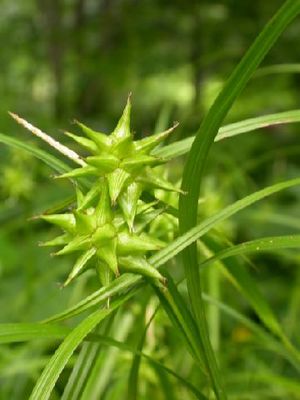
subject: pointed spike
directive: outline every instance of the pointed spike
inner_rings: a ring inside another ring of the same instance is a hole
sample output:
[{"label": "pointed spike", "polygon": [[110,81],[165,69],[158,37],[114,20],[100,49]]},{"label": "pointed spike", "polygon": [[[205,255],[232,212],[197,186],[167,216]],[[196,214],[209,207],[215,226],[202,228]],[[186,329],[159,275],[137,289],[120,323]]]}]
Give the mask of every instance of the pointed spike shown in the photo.
[{"label": "pointed spike", "polygon": [[127,137],[125,138],[117,139],[111,148],[112,153],[118,157],[118,158],[122,158],[127,157],[131,154],[135,154],[136,153],[134,148],[133,141],[131,137]]},{"label": "pointed spike", "polygon": [[79,208],[78,206],[77,211],[81,211],[89,207],[93,201],[97,196],[100,192],[100,185],[94,185],[83,198],[81,202]]},{"label": "pointed spike", "polygon": [[70,240],[70,235],[66,234],[65,234],[62,235],[57,237],[51,240],[44,242],[40,242],[39,245],[41,247],[47,247],[58,246],[67,244]]},{"label": "pointed spike", "polygon": [[[57,214],[59,212],[66,209],[70,209],[73,203],[75,203],[76,199],[74,195],[72,195],[64,200],[59,202],[46,210],[45,213],[45,215]],[[33,219],[35,218],[34,216]]]},{"label": "pointed spike", "polygon": [[110,173],[114,171],[118,166],[120,162],[118,158],[114,156],[109,154],[106,154],[102,156],[91,156],[86,158],[86,162],[90,165],[94,167],[99,171],[99,175],[101,174]]},{"label": "pointed spike", "polygon": [[111,201],[113,205],[115,204],[118,197],[123,190],[128,181],[131,175],[122,169],[119,168],[115,170],[115,171],[108,175],[109,194],[110,194]]},{"label": "pointed spike", "polygon": [[83,176],[96,175],[100,175],[98,170],[97,169],[97,168],[90,166],[83,166],[85,167],[73,169],[72,171],[71,171],[55,177],[56,179],[69,178],[75,178]]},{"label": "pointed spike", "polygon": [[140,176],[136,179],[139,181],[150,187],[158,189],[162,189],[168,191],[172,191],[177,192],[182,194],[186,194],[182,190],[174,186],[173,184],[166,180],[153,173],[149,168],[144,176]]},{"label": "pointed spike", "polygon": [[98,226],[101,226],[109,222],[111,222],[112,218],[112,211],[111,207],[107,181],[106,179],[102,182],[101,186],[101,190],[100,199],[95,211],[96,222]]},{"label": "pointed spike", "polygon": [[73,233],[75,230],[76,223],[75,222],[75,218],[73,214],[69,214],[65,213],[66,214],[60,214],[44,215],[40,216],[40,218],[48,222],[58,226],[68,232]]},{"label": "pointed spike", "polygon": [[76,120],[74,122],[79,126],[86,135],[87,136],[97,145],[98,149],[102,151],[106,151],[108,149],[109,145],[109,141],[108,136],[102,133],[95,131],[83,124]]},{"label": "pointed spike", "polygon": [[114,242],[116,238],[116,232],[115,228],[112,224],[108,223],[104,224],[106,225],[101,226],[94,232],[92,236],[92,240],[96,248],[101,248],[111,242]]},{"label": "pointed spike", "polygon": [[136,235],[123,232],[118,235],[118,254],[121,255],[140,254],[149,251],[162,249],[163,245],[160,241],[156,240],[149,236],[143,235],[138,236]]},{"label": "pointed spike", "polygon": [[136,154],[131,157],[126,158],[122,161],[121,165],[123,168],[129,172],[135,171],[140,168],[144,166],[155,166],[165,162],[165,161],[156,157],[142,154]]},{"label": "pointed spike", "polygon": [[96,249],[92,248],[82,254],[77,260],[73,268],[66,281],[64,282],[63,287],[65,287],[76,277],[81,273],[83,269],[91,258],[95,255],[96,251]]},{"label": "pointed spike", "polygon": [[109,285],[113,279],[113,272],[105,262],[98,260],[97,265],[96,263],[96,268],[99,279],[102,286],[105,287]]},{"label": "pointed spike", "polygon": [[149,211],[150,210],[159,203],[159,200],[155,200],[149,203],[145,203],[142,201],[141,200],[138,204],[137,210],[137,214],[141,214]]},{"label": "pointed spike", "polygon": [[154,209],[154,210],[143,214],[140,218],[141,218],[141,222],[140,220],[139,223],[136,224],[136,228],[135,230],[137,234],[140,233],[142,233],[148,225],[152,223],[156,218],[164,212],[164,209]]},{"label": "pointed spike", "polygon": [[119,276],[118,264],[116,252],[117,245],[117,241],[118,240],[114,239],[107,242],[106,245],[97,250],[97,255],[99,259],[105,262],[114,274],[115,276]]},{"label": "pointed spike", "polygon": [[79,251],[86,250],[90,247],[91,241],[89,236],[81,236],[77,237],[71,241],[62,249],[55,254],[58,255],[62,255],[69,254],[73,252]]},{"label": "pointed spike", "polygon": [[130,137],[132,136],[130,132],[130,119],[131,107],[131,103],[130,99],[131,95],[129,95],[127,101],[127,102],[121,117],[118,122],[117,126],[114,131],[113,130],[112,136],[119,139],[123,138]]},{"label": "pointed spike", "polygon": [[128,256],[130,257],[121,257],[119,258],[120,266],[124,271],[137,273],[143,276],[144,276],[157,280],[157,279],[162,282],[165,282],[165,278],[160,274],[158,270],[153,267],[145,258],[141,257],[134,257]]},{"label": "pointed spike", "polygon": [[96,228],[96,223],[95,219],[93,215],[88,215],[82,212],[74,211],[74,214],[76,222],[76,230],[82,234],[87,235],[87,234],[91,234]]},{"label": "pointed spike", "polygon": [[80,189],[79,188],[77,184],[75,184],[76,198],[77,202],[77,206],[79,206],[80,207],[84,198],[84,196]]},{"label": "pointed spike", "polygon": [[150,136],[135,142],[135,147],[137,151],[145,152],[148,153],[152,150],[160,143],[168,137],[170,133],[174,131],[179,124],[178,122],[175,122],[173,126],[170,128],[160,133],[153,135]]},{"label": "pointed spike", "polygon": [[120,207],[122,210],[124,218],[127,224],[130,231],[131,232],[133,231],[133,227],[134,219],[136,214],[138,201],[142,191],[141,185],[134,182],[128,186],[126,191],[125,191],[119,196],[118,203]]},{"label": "pointed spike", "polygon": [[73,133],[66,131],[64,131],[64,134],[69,137],[86,149],[92,153],[98,153],[98,148],[94,141],[91,140],[77,135],[74,135]]}]

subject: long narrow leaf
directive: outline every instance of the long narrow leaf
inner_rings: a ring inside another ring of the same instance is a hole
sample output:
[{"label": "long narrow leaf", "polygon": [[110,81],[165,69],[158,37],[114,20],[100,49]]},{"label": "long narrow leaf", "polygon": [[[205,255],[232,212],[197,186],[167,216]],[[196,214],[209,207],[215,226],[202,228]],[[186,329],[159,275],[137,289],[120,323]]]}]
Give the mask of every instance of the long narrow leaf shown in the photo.
[{"label": "long narrow leaf", "polygon": [[287,235],[285,236],[280,236],[266,237],[242,243],[223,250],[219,252],[215,255],[203,261],[200,265],[201,268],[209,265],[215,261],[238,255],[242,255],[250,253],[255,253],[263,251],[272,251],[280,249],[293,248],[300,248],[300,235]]},{"label": "long narrow leaf", "polygon": [[296,178],[290,180],[284,181],[255,192],[245,197],[226,207],[216,214],[208,218],[198,225],[179,237],[166,247],[155,254],[151,259],[152,263],[157,267],[161,265],[182,251],[188,246],[193,243],[202,236],[219,223],[230,217],[243,209],[260,200],[275,193],[293,186],[300,185],[300,178]]},{"label": "long narrow leaf", "polygon": [[[179,217],[180,229],[183,234],[197,224],[198,201],[202,179],[208,154],[220,127],[224,119],[238,95],[239,95],[263,59],[280,35],[300,11],[300,0],[287,0],[278,12],[266,26],[236,68],[200,126],[190,152],[184,169],[182,185],[182,189],[187,192],[187,196],[181,195],[179,203]],[[196,244],[193,244],[183,252],[183,257],[189,294],[201,338],[205,351],[205,360],[210,376],[212,385],[217,398],[221,400],[226,398],[214,354],[210,344],[201,293],[200,277],[198,266]]]},{"label": "long narrow leaf", "polygon": [[35,157],[39,159],[45,163],[54,170],[60,173],[68,172],[71,168],[66,164],[54,156],[45,151],[38,148],[33,145],[14,138],[8,136],[0,133],[0,142],[15,148],[23,150],[29,153]]},{"label": "long narrow leaf", "polygon": [[52,325],[47,326],[40,323],[4,323],[0,325],[0,343],[9,343],[26,341],[30,340],[45,339],[59,339],[63,338],[66,334],[70,332],[68,328],[52,324]]},{"label": "long narrow leaf", "polygon": [[129,298],[129,295],[127,294],[112,302],[109,309],[100,309],[90,315],[79,324],[64,340],[55,353],[39,378],[30,397],[30,400],[48,400],[53,389],[62,371],[68,362],[73,353],[87,335],[104,319]]},{"label": "long narrow leaf", "polygon": [[[214,140],[215,142],[245,133],[255,131],[262,128],[283,124],[287,124],[291,123],[300,122],[300,110],[292,110],[283,112],[266,115],[248,119],[238,122],[230,124],[220,128],[217,135]],[[195,138],[196,137],[192,136],[163,147],[156,149],[153,153],[161,157],[169,159],[186,154],[190,149]]]},{"label": "long narrow leaf", "polygon": [[299,371],[300,371],[300,365],[299,358],[295,356],[294,352],[288,351],[281,341],[274,337],[271,333],[266,330],[259,324],[248,318],[236,310],[224,303],[216,300],[204,293],[203,292],[203,297],[204,301],[215,305],[224,313],[245,326],[252,332],[256,335],[258,345],[265,349],[267,349],[278,354],[285,359]]},{"label": "long narrow leaf", "polygon": [[[283,190],[300,184],[300,177],[275,184],[249,195],[225,208],[215,215],[208,218],[197,226],[179,237],[170,244],[152,256],[149,260],[156,268],[161,266],[181,252],[188,246],[196,241],[202,236],[219,223],[245,208],[266,197]],[[108,298],[112,297],[120,292],[133,287],[142,283],[142,277],[130,274],[123,274],[109,285],[100,289],[70,308],[60,313],[46,319],[41,322],[55,322],[70,318],[83,312],[96,305],[104,304]]]},{"label": "long narrow leaf", "polygon": [[50,317],[42,321],[42,323],[57,322],[63,320],[68,319],[77,315],[89,309],[94,306],[98,306],[106,303],[108,299],[129,288],[133,291],[133,287],[138,283],[142,283],[142,278],[139,276],[131,274],[123,274],[118,278],[108,285],[99,289],[75,305],[64,311],[60,313]]}]

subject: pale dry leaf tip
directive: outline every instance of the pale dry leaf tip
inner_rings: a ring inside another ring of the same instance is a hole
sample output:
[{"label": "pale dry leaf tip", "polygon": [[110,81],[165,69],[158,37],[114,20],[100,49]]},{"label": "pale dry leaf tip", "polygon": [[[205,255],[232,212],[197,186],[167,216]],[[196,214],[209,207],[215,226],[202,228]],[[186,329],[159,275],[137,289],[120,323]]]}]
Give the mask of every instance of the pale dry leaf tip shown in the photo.
[{"label": "pale dry leaf tip", "polygon": [[66,146],[63,145],[59,142],[27,121],[23,118],[20,117],[16,114],[9,111],[9,115],[14,119],[21,125],[38,137],[47,143],[61,153],[76,163],[82,166],[86,165],[85,161],[81,159],[81,158],[77,153]]}]

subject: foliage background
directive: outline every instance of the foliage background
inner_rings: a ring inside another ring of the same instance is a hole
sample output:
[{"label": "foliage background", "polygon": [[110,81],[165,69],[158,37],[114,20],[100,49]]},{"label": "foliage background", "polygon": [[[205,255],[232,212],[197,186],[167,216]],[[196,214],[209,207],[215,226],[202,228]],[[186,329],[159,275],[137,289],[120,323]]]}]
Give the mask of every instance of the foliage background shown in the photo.
[{"label": "foliage background", "polygon": [[[35,140],[13,122],[7,114],[8,110],[14,111],[68,145],[60,129],[73,129],[72,120],[76,118],[102,131],[110,132],[115,125],[129,92],[133,93],[133,127],[138,138],[178,120],[180,124],[172,140],[188,137],[194,132],[228,76],[257,34],[282,3],[278,0],[270,2],[255,0],[198,1],[76,0],[34,0],[18,1],[2,0],[0,18],[0,131],[30,142]],[[98,287],[92,275],[82,279],[72,287],[59,291],[57,283],[63,280],[73,261],[67,258],[52,260],[47,249],[38,248],[37,243],[54,235],[43,222],[28,222],[28,218],[43,211],[70,194],[72,189],[66,182],[52,182],[50,169],[24,153],[1,146],[0,219],[0,322],[26,322],[40,319],[59,311],[82,298],[83,294]],[[299,176],[299,143],[297,136],[299,124],[271,127],[216,144],[211,155],[202,196],[206,199],[200,216],[208,216],[237,199],[259,188],[281,180]],[[275,64],[299,62],[300,48],[297,44],[300,33],[299,18],[285,32],[265,60],[261,70],[252,80],[231,111],[227,123],[270,113],[299,108],[300,67],[292,73],[275,72],[266,68]],[[299,333],[296,329],[300,298],[297,288],[300,278],[298,270],[299,258],[297,251],[284,251],[273,254],[256,255],[250,259],[255,267],[251,270],[260,288],[289,335],[299,345]],[[280,235],[299,232],[300,224],[299,206],[300,190],[296,187],[245,211],[219,228],[235,243],[268,235]],[[41,343],[0,348],[1,398],[20,398],[31,389],[34,381],[49,358],[52,349]],[[220,351],[230,374],[241,369],[249,374],[249,386],[257,364],[266,375],[273,356],[262,354],[248,342],[249,332],[239,324],[222,318]],[[155,344],[147,345],[167,362],[179,363],[184,358],[188,366],[191,362],[182,348],[174,361],[167,351],[178,339],[170,334],[170,343],[166,340],[169,324],[162,313],[156,326]],[[256,321],[257,317],[232,286],[222,281],[222,296],[227,303],[241,310]],[[143,391],[145,398],[155,392],[160,397],[157,381],[144,366],[142,380],[151,386]],[[181,159],[172,163],[174,180],[179,179],[183,164]],[[284,372],[293,377],[289,367],[278,361],[278,374]],[[132,314],[141,312],[138,302],[133,308]],[[296,391],[287,392],[290,398],[298,399]],[[283,395],[273,387],[272,396]],[[174,270],[180,275],[180,262]],[[14,383],[17,376],[19,387]]]}]

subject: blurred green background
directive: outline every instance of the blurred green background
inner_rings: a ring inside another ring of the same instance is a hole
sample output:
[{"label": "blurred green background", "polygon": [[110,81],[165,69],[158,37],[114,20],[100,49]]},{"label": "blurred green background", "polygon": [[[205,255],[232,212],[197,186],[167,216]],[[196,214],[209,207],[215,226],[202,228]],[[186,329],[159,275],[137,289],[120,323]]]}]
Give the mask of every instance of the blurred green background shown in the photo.
[{"label": "blurred green background", "polygon": [[[180,121],[180,125],[170,140],[177,140],[193,134],[227,78],[246,50],[283,1],[238,0],[208,1],[126,0],[2,0],[0,15],[0,132],[46,148],[8,116],[7,111],[13,111],[66,144],[68,140],[60,130],[74,130],[72,122],[75,118],[101,131],[111,132],[125,104],[128,93],[132,92],[132,127],[138,138]],[[69,258],[52,259],[47,249],[39,248],[37,243],[54,236],[54,229],[40,221],[27,221],[72,194],[72,187],[67,183],[50,179],[53,172],[39,161],[20,151],[10,149],[0,144],[0,322],[31,321],[45,317],[81,299],[83,294],[97,288],[97,283],[89,276],[78,281],[73,287],[59,290],[57,284],[63,281],[73,262]],[[201,215],[210,215],[231,202],[259,188],[284,179],[300,176],[300,159],[299,124],[277,126],[215,144],[211,155],[202,195],[207,200],[201,210]],[[227,123],[252,117],[300,108],[300,51],[300,22],[298,18],[287,30],[276,44],[231,111]],[[259,286],[280,320],[287,324],[288,333],[299,345],[300,339],[295,328],[299,314],[299,296],[297,286],[300,281],[298,252],[285,250],[276,255],[260,255],[253,258],[258,270],[253,270]],[[296,187],[251,208],[221,228],[233,242],[239,242],[267,235],[280,235],[300,232],[300,189]],[[26,347],[18,347],[11,352],[0,350],[0,368],[5,379],[0,399],[21,398],[18,393],[11,397],[13,380],[7,378],[24,373],[26,354]],[[253,315],[233,288],[225,286],[224,291],[229,303]],[[233,333],[240,327],[224,321],[225,340],[243,342],[244,338]],[[228,354],[228,363],[236,367],[245,364],[237,352]],[[174,179],[179,179],[183,164],[182,158],[172,164]],[[29,366],[32,380],[46,361]],[[247,359],[251,369],[258,360],[252,353],[253,359]],[[279,64],[294,64],[291,68],[272,67]],[[22,391],[30,386],[26,377]]]}]

